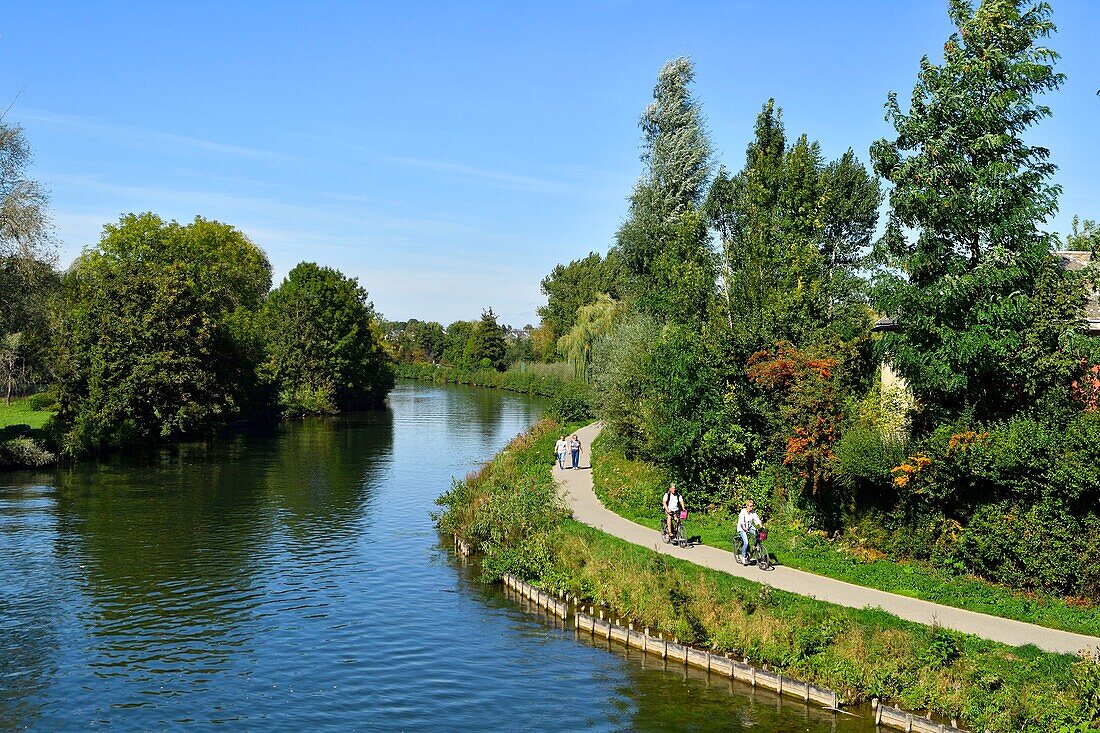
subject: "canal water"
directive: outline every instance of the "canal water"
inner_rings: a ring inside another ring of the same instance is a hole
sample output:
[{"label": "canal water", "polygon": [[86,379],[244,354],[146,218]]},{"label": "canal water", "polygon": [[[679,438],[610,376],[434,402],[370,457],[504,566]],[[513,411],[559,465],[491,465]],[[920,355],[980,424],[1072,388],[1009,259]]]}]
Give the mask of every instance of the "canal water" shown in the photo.
[{"label": "canal water", "polygon": [[206,444],[188,444],[42,472],[0,473],[0,730],[271,730],[275,731],[444,730],[834,731],[864,733],[875,728],[868,720],[832,714],[640,657],[636,652],[574,636],[573,630],[526,611],[453,556],[430,519],[434,497],[540,417],[540,401],[499,391],[402,383],[394,392],[385,411],[295,422]]}]

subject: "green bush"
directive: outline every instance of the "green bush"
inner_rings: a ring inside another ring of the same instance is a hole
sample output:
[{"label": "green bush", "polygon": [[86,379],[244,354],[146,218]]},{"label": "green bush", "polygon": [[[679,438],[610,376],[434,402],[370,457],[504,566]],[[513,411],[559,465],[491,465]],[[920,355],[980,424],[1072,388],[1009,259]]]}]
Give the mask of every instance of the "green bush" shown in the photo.
[{"label": "green bush", "polygon": [[280,404],[286,416],[297,417],[308,415],[331,415],[339,412],[335,402],[333,389],[323,386],[319,387],[303,384],[292,389],[284,390],[280,395]]},{"label": "green bush", "polygon": [[983,506],[976,512],[961,534],[957,550],[958,559],[972,572],[988,579],[1028,590],[1045,590],[1063,594],[1075,592],[1078,586],[1084,544],[1079,520],[1067,513],[1064,508],[1051,500],[1029,505],[1003,502]]},{"label": "green bush", "polygon": [[846,431],[834,447],[838,478],[860,498],[878,505],[885,499],[894,499],[897,493],[893,490],[891,470],[904,462],[909,453],[908,439],[902,434],[885,434],[877,427],[857,424]]},{"label": "green bush", "polygon": [[33,395],[28,398],[28,405],[32,410],[39,411],[49,411],[56,412],[58,408],[58,393],[56,389],[51,390]]},{"label": "green bush", "polygon": [[588,386],[582,382],[572,381],[563,384],[560,389],[550,400],[547,410],[548,415],[562,422],[578,422],[588,420],[594,416]]},{"label": "green bush", "polygon": [[29,437],[14,437],[0,441],[0,468],[40,467],[55,462],[56,456],[37,441]]}]

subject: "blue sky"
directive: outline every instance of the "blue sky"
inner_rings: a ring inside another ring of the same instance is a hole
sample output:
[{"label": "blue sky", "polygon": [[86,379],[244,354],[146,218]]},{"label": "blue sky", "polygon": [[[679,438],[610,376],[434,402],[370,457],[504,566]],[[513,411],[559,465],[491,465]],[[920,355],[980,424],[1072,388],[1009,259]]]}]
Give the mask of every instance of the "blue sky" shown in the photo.
[{"label": "blue sky", "polygon": [[[851,146],[865,162],[869,143],[892,132],[883,119],[883,103],[891,89],[908,99],[922,53],[935,57],[951,30],[944,0],[667,3],[598,0],[573,3],[266,2],[10,3],[0,18],[0,101],[13,102],[5,120],[23,125],[35,153],[32,174],[49,186],[63,265],[98,238],[101,227],[126,212],[147,210],[186,222],[198,214],[236,225],[267,251],[279,280],[300,260],[314,260],[358,277],[387,318],[473,319],[488,305],[514,326],[536,321],[540,280],[554,264],[606,249],[626,211],[626,199],[640,170],[638,117],[650,98],[657,71],[666,60],[686,53],[696,63],[697,89],[720,162],[739,169],[756,113],[769,96],[782,106],[789,136],[807,132],[833,158]],[[1059,33],[1051,40],[1068,83],[1045,100],[1055,111],[1029,138],[1052,149],[1064,191],[1053,231],[1065,232],[1074,213],[1100,219],[1100,49],[1100,6],[1088,0],[1052,0]]]}]

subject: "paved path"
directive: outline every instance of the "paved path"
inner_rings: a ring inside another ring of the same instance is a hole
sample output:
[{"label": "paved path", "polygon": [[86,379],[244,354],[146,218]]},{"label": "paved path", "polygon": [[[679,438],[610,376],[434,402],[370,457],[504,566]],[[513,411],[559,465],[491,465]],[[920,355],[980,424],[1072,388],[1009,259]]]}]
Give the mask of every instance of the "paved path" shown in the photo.
[{"label": "paved path", "polygon": [[664,544],[659,531],[632,522],[606,509],[594,494],[589,447],[600,430],[597,422],[578,431],[582,443],[581,470],[559,470],[555,464],[554,475],[577,520],[637,545],[655,548],[660,552],[787,591],[854,608],[877,607],[901,618],[924,624],[935,622],[944,627],[1015,646],[1031,644],[1048,651],[1070,653],[1100,646],[1100,638],[1061,631],[941,605],[864,587],[786,567],[778,567],[768,572],[760,571],[754,566],[744,567],[737,562],[733,552],[702,545],[684,548]]}]

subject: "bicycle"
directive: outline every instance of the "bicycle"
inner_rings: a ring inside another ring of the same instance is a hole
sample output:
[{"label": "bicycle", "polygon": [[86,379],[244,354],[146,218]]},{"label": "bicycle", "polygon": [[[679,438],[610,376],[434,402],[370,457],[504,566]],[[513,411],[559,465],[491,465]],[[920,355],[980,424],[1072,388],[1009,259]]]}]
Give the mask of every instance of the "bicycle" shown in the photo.
[{"label": "bicycle", "polygon": [[672,535],[669,534],[667,521],[662,521],[661,526],[662,539],[667,544],[673,544],[682,547],[686,544],[682,532],[682,524],[687,515],[686,511],[672,512]]},{"label": "bicycle", "polygon": [[750,565],[755,563],[758,568],[765,571],[771,570],[774,566],[771,560],[770,555],[763,543],[767,538],[767,530],[764,526],[757,529],[749,529],[752,537],[750,541],[750,548],[745,560],[741,560],[742,555],[738,553],[738,561],[745,565]]}]

